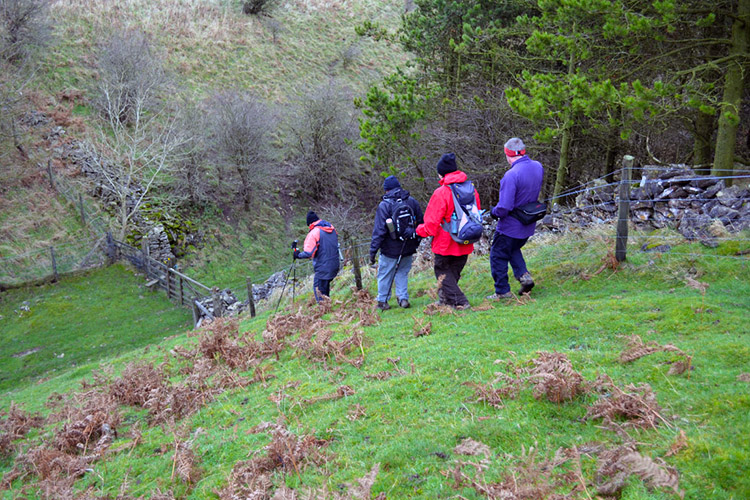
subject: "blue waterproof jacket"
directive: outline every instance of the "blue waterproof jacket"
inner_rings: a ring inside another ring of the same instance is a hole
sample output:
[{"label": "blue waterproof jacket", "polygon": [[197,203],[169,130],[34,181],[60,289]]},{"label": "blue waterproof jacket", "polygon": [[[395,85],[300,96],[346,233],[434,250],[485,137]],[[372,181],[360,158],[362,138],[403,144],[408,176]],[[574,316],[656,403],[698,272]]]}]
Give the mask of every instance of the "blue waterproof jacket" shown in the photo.
[{"label": "blue waterproof jacket", "polygon": [[318,279],[327,280],[332,280],[338,273],[340,266],[338,237],[335,229],[331,224],[324,220],[319,220],[309,225],[310,231],[304,240],[303,251],[298,254],[297,259],[312,258],[315,275]]}]

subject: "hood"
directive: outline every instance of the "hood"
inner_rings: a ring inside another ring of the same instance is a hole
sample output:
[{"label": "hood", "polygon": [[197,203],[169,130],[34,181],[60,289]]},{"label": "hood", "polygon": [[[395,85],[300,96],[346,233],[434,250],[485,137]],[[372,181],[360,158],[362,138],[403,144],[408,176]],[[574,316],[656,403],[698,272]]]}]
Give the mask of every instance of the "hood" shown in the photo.
[{"label": "hood", "polygon": [[334,227],[328,222],[324,220],[321,219],[311,224],[310,223],[309,229],[311,230],[316,226],[320,228],[320,230],[322,230],[328,233],[332,233],[334,231]]},{"label": "hood", "polygon": [[385,194],[382,198],[384,201],[401,199],[404,200],[408,199],[410,195],[409,191],[405,190],[401,188],[397,188]]},{"label": "hood", "polygon": [[439,182],[441,186],[449,184],[461,183],[467,180],[467,175],[463,171],[457,170],[449,173],[442,179]]}]

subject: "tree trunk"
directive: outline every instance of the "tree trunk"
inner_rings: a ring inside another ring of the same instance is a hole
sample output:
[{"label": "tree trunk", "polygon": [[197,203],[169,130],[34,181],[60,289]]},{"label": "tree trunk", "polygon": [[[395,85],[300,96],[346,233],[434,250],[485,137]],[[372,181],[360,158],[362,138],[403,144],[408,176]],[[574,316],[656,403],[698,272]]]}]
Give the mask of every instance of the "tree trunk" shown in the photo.
[{"label": "tree trunk", "polygon": [[[729,55],[733,57],[729,63],[725,78],[724,92],[720,110],[719,125],[712,174],[718,176],[731,177],[733,173],[737,130],[739,123],[739,113],[743,88],[743,64],[748,58],[748,39],[750,31],[750,0],[739,0],[738,13],[732,28],[732,43]],[[727,178],[726,184],[731,185],[733,179]]]},{"label": "tree trunk", "polygon": [[562,138],[559,162],[553,193],[553,198],[557,198],[564,188],[567,176],[569,151],[572,140],[572,119],[568,118],[564,126]]},{"label": "tree trunk", "polygon": [[[620,131],[617,127],[611,126],[607,139],[607,146],[605,158],[604,171],[598,173],[599,176],[609,175],[616,170],[617,155],[619,147],[619,140]],[[619,107],[617,113],[619,116]]]},{"label": "tree trunk", "polygon": [[715,122],[714,116],[698,111],[695,122],[693,158],[693,163],[697,168],[697,172],[701,174],[710,174],[711,152],[711,139],[713,134]]}]

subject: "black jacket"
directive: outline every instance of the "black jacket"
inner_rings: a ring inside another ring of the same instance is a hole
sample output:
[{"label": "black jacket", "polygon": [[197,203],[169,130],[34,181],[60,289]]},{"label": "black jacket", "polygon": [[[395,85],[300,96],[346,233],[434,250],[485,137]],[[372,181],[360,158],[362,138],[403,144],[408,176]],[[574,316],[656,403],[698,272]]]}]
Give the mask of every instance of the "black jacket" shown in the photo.
[{"label": "black jacket", "polygon": [[405,242],[390,237],[385,221],[391,214],[393,201],[400,198],[406,202],[412,209],[416,218],[416,222],[415,227],[424,222],[422,209],[417,201],[409,196],[409,192],[401,188],[397,188],[385,194],[377,209],[372,236],[370,251],[370,256],[373,260],[379,249],[383,255],[392,258],[397,258],[401,255],[407,256],[415,253],[420,243],[420,238],[416,238]]}]

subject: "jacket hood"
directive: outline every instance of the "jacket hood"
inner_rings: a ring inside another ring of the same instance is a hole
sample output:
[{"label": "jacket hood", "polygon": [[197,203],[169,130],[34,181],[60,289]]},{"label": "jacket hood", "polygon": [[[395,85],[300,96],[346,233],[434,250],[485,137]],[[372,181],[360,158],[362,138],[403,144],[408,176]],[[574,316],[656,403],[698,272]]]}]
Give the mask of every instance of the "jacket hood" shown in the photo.
[{"label": "jacket hood", "polygon": [[439,182],[441,186],[449,184],[461,183],[467,180],[467,175],[462,171],[458,170],[458,171],[451,172],[444,176]]},{"label": "jacket hood", "polygon": [[395,200],[400,199],[404,200],[408,199],[410,195],[409,191],[405,190],[401,188],[398,188],[389,192],[382,196],[383,201],[390,200]]},{"label": "jacket hood", "polygon": [[333,232],[334,228],[330,223],[324,220],[321,219],[311,224],[310,224],[309,228],[311,231],[314,227],[318,227],[322,230],[328,233],[329,233]]}]

